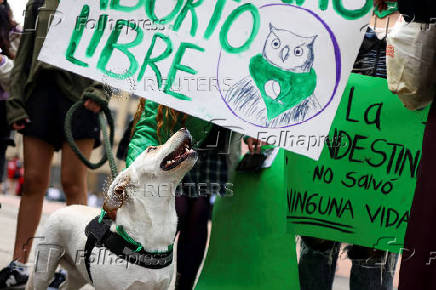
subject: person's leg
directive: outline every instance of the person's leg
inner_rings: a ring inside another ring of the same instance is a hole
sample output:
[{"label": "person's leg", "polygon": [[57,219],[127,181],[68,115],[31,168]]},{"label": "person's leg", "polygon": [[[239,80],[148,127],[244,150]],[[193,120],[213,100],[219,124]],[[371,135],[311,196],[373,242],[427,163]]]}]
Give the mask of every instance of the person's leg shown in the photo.
[{"label": "person's leg", "polygon": [[393,279],[398,255],[396,254],[359,246],[352,246],[348,253],[348,257],[352,260],[352,265],[350,277],[350,290],[365,290],[369,289],[374,290],[393,290]]},{"label": "person's leg", "polygon": [[331,290],[333,285],[334,278],[336,270],[336,263],[339,253],[340,247],[340,243],[308,237],[301,237],[301,254],[299,264],[299,268],[300,286],[301,290]]},{"label": "person's leg", "polygon": [[17,184],[16,179],[12,178],[10,178],[8,183],[8,187],[9,195],[10,195],[14,196],[16,191],[16,188]]},{"label": "person's leg", "polygon": [[182,196],[176,198],[176,209],[178,209],[178,213],[183,214],[180,225],[181,225],[177,251],[177,271],[180,276],[177,282],[177,290],[191,290],[195,282],[199,268],[204,257],[204,253],[207,241],[208,233],[208,218],[211,205],[210,204],[208,197],[204,197],[190,198],[186,196]]},{"label": "person's leg", "polygon": [[184,268],[184,264],[182,262],[185,257],[184,253],[186,253],[186,241],[185,243],[186,223],[187,217],[190,207],[189,197],[182,195],[176,195],[176,210],[178,219],[177,230],[178,234],[177,251],[176,269],[177,275],[176,273],[175,289],[178,290],[179,288],[179,283],[181,279],[181,275],[180,271]]},{"label": "person's leg", "polygon": [[383,274],[384,272],[382,279],[382,289],[393,289],[394,279],[396,268],[398,262],[399,254],[395,253],[392,253],[388,252],[385,261],[383,265]]},{"label": "person's leg", "polygon": [[23,145],[25,173],[24,174],[24,189],[19,208],[15,242],[13,259],[26,264],[32,243],[32,239],[35,234],[41,215],[44,195],[49,183],[50,167],[53,155],[53,147],[44,141],[32,137],[24,136]]},{"label": "person's leg", "polygon": [[4,193],[3,183],[4,179],[5,166],[6,160],[6,153],[7,145],[5,144],[1,144],[1,140],[0,142],[0,194]]},{"label": "person's leg", "polygon": [[[61,181],[66,197],[67,205],[78,204],[87,205],[87,167],[81,162],[68,144],[64,143],[62,147],[61,174]],[[75,141],[77,145],[86,158],[89,158],[93,149],[94,141],[93,139],[83,139]]]}]

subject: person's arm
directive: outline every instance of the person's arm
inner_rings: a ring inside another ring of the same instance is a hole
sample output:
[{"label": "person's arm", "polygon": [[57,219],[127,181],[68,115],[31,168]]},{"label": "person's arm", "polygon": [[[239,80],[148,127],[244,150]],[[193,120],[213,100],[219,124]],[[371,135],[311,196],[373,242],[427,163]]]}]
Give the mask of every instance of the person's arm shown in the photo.
[{"label": "person's arm", "polygon": [[41,6],[37,1],[29,0],[26,6],[26,12],[24,25],[19,47],[14,62],[14,66],[11,72],[10,87],[10,96],[6,103],[7,107],[7,113],[8,123],[16,129],[21,129],[13,125],[18,122],[27,119],[28,116],[24,108],[24,91],[30,70],[32,62],[35,38],[35,34],[34,30],[37,19],[37,10]]},{"label": "person's arm", "polygon": [[0,83],[3,89],[7,91],[9,91],[10,83],[10,75],[13,68],[14,64],[13,60],[9,59],[6,55],[0,54]]},{"label": "person's arm", "polygon": [[151,101],[147,100],[144,111],[141,115],[140,119],[136,124],[134,133],[130,141],[126,161],[126,166],[129,167],[133,162],[139,154],[140,155],[148,146],[155,146],[159,145],[159,142],[157,134],[157,119],[156,121],[158,104]]},{"label": "person's arm", "polygon": [[[0,51],[0,84],[3,90],[10,91],[11,73],[14,66],[14,60],[9,58],[7,55],[3,54],[2,48]],[[10,33],[10,46],[9,51],[16,53],[18,49],[20,42],[20,38],[22,34],[22,28],[17,25]]]}]

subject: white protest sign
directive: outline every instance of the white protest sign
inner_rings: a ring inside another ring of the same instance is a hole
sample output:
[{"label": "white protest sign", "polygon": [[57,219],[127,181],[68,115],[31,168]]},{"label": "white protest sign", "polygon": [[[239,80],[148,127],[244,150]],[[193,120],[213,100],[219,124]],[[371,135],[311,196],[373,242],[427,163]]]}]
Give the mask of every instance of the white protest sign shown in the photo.
[{"label": "white protest sign", "polygon": [[283,1],[177,0],[62,0],[38,59],[45,62],[130,92],[195,116],[309,157],[317,159],[321,152],[368,24],[373,0],[294,0]]}]

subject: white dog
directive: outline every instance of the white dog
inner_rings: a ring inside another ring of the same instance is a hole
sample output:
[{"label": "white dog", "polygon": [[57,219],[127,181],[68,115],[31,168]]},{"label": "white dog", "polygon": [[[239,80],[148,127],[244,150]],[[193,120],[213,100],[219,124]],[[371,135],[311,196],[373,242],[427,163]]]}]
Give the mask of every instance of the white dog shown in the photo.
[{"label": "white dog", "polygon": [[[98,222],[94,220],[97,225],[109,224],[111,230],[107,232],[116,241],[124,241],[120,250],[132,255],[127,257],[115,254],[109,250],[105,243],[95,245],[89,255],[89,275],[85,261],[85,245],[88,239],[85,233],[85,227],[100,213],[97,209],[81,206],[72,206],[58,210],[49,217],[43,233],[44,241],[38,244],[35,266],[26,289],[46,290],[59,263],[67,272],[67,281],[62,285],[61,289],[80,289],[85,283],[92,283],[96,289],[168,289],[173,274],[172,249],[177,226],[177,218],[175,210],[175,189],[185,174],[190,170],[197,160],[197,153],[191,149],[191,136],[188,130],[182,128],[162,146],[149,147],[137,157],[133,164],[119,174],[109,187],[105,201],[104,209],[113,220],[108,219]],[[149,267],[134,262],[142,259]]]}]

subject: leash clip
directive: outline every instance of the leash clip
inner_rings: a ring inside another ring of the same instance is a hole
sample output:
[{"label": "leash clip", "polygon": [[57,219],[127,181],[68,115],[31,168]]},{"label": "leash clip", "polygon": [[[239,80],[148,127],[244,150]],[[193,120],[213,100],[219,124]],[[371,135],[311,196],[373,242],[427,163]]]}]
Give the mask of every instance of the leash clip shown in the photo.
[{"label": "leash clip", "polygon": [[110,226],[111,226],[106,219],[103,219],[101,223],[99,221],[99,217],[95,217],[86,227],[85,230],[85,235],[89,237],[90,234],[96,241],[96,246],[102,246],[102,243],[106,235],[110,230]]}]

